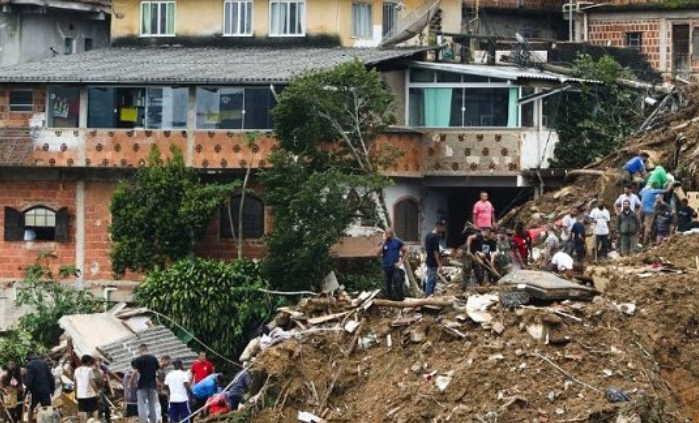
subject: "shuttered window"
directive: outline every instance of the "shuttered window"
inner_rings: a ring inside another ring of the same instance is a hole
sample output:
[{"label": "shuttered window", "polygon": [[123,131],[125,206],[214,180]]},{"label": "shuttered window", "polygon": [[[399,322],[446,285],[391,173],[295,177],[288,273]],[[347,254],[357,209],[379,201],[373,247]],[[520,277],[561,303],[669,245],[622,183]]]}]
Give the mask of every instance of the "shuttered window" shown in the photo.
[{"label": "shuttered window", "polygon": [[395,204],[394,209],[394,228],[397,236],[404,241],[409,242],[419,242],[419,207],[417,202],[413,199],[404,199]]},{"label": "shuttered window", "polygon": [[[264,234],[264,204],[259,198],[250,195],[246,195],[244,204],[243,215],[243,237],[248,239],[261,238]],[[230,202],[230,209],[228,205],[223,206],[220,213],[220,238],[233,238],[233,234],[237,234],[239,230],[238,225],[238,219],[240,207],[241,195],[235,195]]]},{"label": "shuttered window", "polygon": [[4,224],[4,241],[52,241],[67,242],[69,238],[69,231],[68,227],[69,217],[67,208],[62,208],[56,211],[43,206],[37,206],[27,210],[23,213],[10,207],[5,207]]}]

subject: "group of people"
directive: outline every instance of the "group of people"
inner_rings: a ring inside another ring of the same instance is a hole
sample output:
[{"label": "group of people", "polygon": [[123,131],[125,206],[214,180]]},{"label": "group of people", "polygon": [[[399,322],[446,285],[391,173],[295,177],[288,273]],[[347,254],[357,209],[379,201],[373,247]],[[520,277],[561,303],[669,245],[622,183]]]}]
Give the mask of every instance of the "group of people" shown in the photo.
[{"label": "group of people", "polygon": [[[205,352],[200,353],[189,369],[185,369],[183,361],[179,359],[172,360],[167,354],[157,358],[148,352],[148,347],[143,344],[138,347],[137,356],[132,362],[131,368],[123,374],[124,416],[128,422],[137,420],[142,423],[176,423],[189,420],[190,412],[208,404],[214,396],[222,394],[217,400],[224,403],[210,404],[212,408],[223,407],[227,410],[237,410],[248,381],[245,373],[239,377],[234,389],[221,393],[222,374],[216,373],[214,365],[208,360]],[[26,401],[29,408],[28,423],[34,423],[38,406],[50,407],[60,393],[73,393],[81,421],[100,419],[107,422],[111,421],[111,403],[109,398],[114,396],[109,380],[114,375],[100,359],[86,354],[79,358],[71,351],[66,359],[52,367],[46,359],[36,356],[30,357],[26,366],[22,367],[13,361],[7,362],[0,377],[0,391],[5,412],[1,419],[15,423],[23,421],[23,412]]]},{"label": "group of people", "polygon": [[[698,228],[697,213],[678,192],[681,185],[659,165],[647,172],[649,154],[640,153],[628,161],[623,168],[624,192],[615,200],[612,211],[601,201],[571,209],[561,220],[528,228],[520,223],[512,230],[497,226],[495,209],[486,192],[482,192],[473,207],[471,220],[464,229],[465,241],[450,257],[462,257],[464,285],[493,282],[514,269],[529,267],[533,264],[558,272],[581,272],[583,263],[588,256],[588,228],[594,237],[591,251],[595,260],[606,259],[614,244],[620,256],[629,255],[640,245],[660,244],[675,231],[682,232]],[[422,287],[426,296],[433,295],[438,281],[440,268],[446,264],[445,247],[447,220],[440,218],[424,239],[425,263],[426,267]],[[381,246],[386,293],[390,298],[397,265],[407,251],[403,242],[388,228]],[[540,248],[535,264],[533,251],[535,246]]]}]

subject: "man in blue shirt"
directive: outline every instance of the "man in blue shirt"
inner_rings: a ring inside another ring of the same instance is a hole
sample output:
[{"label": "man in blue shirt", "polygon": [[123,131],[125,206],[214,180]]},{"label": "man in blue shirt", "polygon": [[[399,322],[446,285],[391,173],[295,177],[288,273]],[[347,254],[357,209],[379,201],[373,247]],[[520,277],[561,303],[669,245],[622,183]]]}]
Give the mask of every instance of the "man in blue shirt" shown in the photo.
[{"label": "man in blue shirt", "polygon": [[651,241],[652,230],[653,226],[653,217],[655,209],[656,197],[659,195],[664,195],[669,189],[659,189],[646,187],[641,190],[639,194],[641,198],[642,210],[643,240],[643,244],[646,245]]},{"label": "man in blue shirt", "polygon": [[436,285],[438,277],[438,271],[442,266],[440,256],[440,241],[442,237],[446,232],[447,223],[445,219],[439,219],[435,225],[434,229],[425,237],[426,265],[426,271],[423,289],[426,295],[429,296],[433,295]]},{"label": "man in blue shirt", "polygon": [[393,279],[397,263],[398,263],[405,251],[405,246],[402,240],[396,237],[392,228],[387,228],[384,233],[384,239],[382,243],[380,252],[382,256],[382,269],[384,273],[384,294],[388,299],[395,299],[398,293],[393,292]]},{"label": "man in blue shirt", "polygon": [[649,156],[647,152],[642,152],[631,159],[623,166],[623,170],[627,172],[628,174],[629,181],[633,181],[635,175],[638,174],[642,178],[646,178],[646,166]]}]

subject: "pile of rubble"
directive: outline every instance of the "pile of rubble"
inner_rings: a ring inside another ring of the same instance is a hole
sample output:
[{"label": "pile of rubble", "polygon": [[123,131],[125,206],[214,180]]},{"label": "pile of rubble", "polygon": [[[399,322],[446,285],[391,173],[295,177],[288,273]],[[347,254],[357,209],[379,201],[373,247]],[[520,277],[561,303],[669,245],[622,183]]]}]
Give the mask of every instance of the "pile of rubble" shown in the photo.
[{"label": "pile of rubble", "polygon": [[651,271],[640,258],[637,263],[626,263],[621,268],[601,267],[590,269],[595,288],[582,286],[543,272],[514,272],[496,285],[463,292],[456,283],[443,285],[440,293],[434,297],[396,302],[377,298],[378,291],[350,295],[344,292],[304,299],[295,308],[283,307],[269,325],[273,331],[251,342],[241,360],[250,360],[253,368],[266,375],[266,383],[255,399],[265,398],[252,411],[253,421],[395,421],[399,422],[434,421],[538,421],[595,422],[688,421],[699,417],[699,297],[696,293],[696,269],[674,266],[672,277],[663,271]]}]

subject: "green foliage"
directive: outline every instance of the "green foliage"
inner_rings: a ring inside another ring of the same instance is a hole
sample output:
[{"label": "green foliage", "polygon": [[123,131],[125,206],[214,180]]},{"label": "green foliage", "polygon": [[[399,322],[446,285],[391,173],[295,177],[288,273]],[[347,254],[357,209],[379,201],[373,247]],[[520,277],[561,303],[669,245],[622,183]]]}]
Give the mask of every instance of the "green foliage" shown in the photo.
[{"label": "green foliage", "polygon": [[228,262],[189,257],[178,261],[165,269],[156,268],[147,275],[143,283],[139,285],[135,292],[137,303],[170,317],[193,333],[212,348],[227,357],[235,357],[246,344],[248,334],[259,324],[265,321],[276,304],[269,296],[257,290],[265,287],[265,283],[261,277],[258,265],[250,261],[239,260]]},{"label": "green foliage", "polygon": [[[322,166],[329,160],[337,163],[342,162],[348,167],[365,170],[376,170],[376,165],[381,164],[382,154],[374,152],[373,157],[369,158],[367,152],[370,142],[389,125],[396,121],[391,108],[393,98],[392,93],[385,87],[376,70],[368,70],[359,60],[341,64],[327,71],[308,73],[294,79],[286,89],[281,93],[278,104],[273,111],[274,128],[283,149],[308,159],[309,165],[318,164]],[[324,142],[339,140],[336,149],[320,148]],[[382,155],[389,155],[393,153],[387,151]]]},{"label": "green foliage", "polygon": [[375,258],[357,258],[355,259],[342,259],[338,264],[338,272],[337,274],[338,282],[342,285],[350,292],[359,291],[368,291],[376,289],[381,289],[383,286],[383,273],[381,268],[380,261]]},{"label": "green foliage", "polygon": [[[261,179],[267,188],[265,196],[267,203],[275,210],[275,229],[266,240],[270,252],[263,263],[265,275],[276,289],[307,289],[318,284],[333,267],[333,262],[329,252],[330,247],[336,243],[350,223],[357,217],[357,211],[371,204],[370,193],[380,189],[385,185],[386,179],[380,176],[350,175],[332,167],[325,170],[315,170],[298,162],[289,152],[279,151],[271,157],[272,168],[262,173]],[[354,195],[347,194],[352,190],[358,194]]]},{"label": "green foliage", "polygon": [[31,334],[24,330],[17,330],[9,333],[1,338],[0,339],[0,363],[4,364],[10,361],[14,361],[17,363],[24,363],[30,353],[42,354],[47,350],[44,346],[36,343],[36,342]]},{"label": "green foliage", "polygon": [[553,124],[559,135],[559,141],[555,149],[555,160],[551,163],[553,167],[578,168],[608,154],[619,146],[625,137],[632,133],[644,119],[642,108],[643,96],[636,91],[622,86],[615,82],[619,78],[634,78],[630,73],[609,56],[604,56],[595,61],[588,55],[580,55],[574,64],[577,77],[601,81],[603,83],[583,85],[581,93],[568,92],[545,99],[545,110],[555,110],[552,120]]},{"label": "green foliage", "polygon": [[113,269],[116,275],[121,275],[128,269],[136,271],[146,271],[158,266],[163,266],[191,254],[194,243],[204,235],[207,226],[218,208],[235,188],[237,184],[203,184],[194,170],[185,166],[181,152],[175,148],[172,149],[172,158],[166,161],[162,160],[158,149],[154,146],[150,152],[148,166],[138,170],[132,179],[120,183],[114,193],[110,209],[112,217],[110,229],[112,240],[111,256]]},{"label": "green foliage", "polygon": [[[53,280],[53,276],[47,267],[37,264],[28,268],[26,276],[17,294],[16,305],[29,307],[31,312],[21,317],[18,324],[18,340],[23,343],[17,346],[20,350],[26,346],[38,345],[47,348],[55,345],[62,331],[58,325],[58,320],[65,315],[84,313],[90,313],[98,311],[99,303],[89,291],[76,289],[70,287]],[[60,273],[62,277],[76,271],[70,268],[62,268]],[[27,334],[31,343],[27,343],[23,334]]]}]

